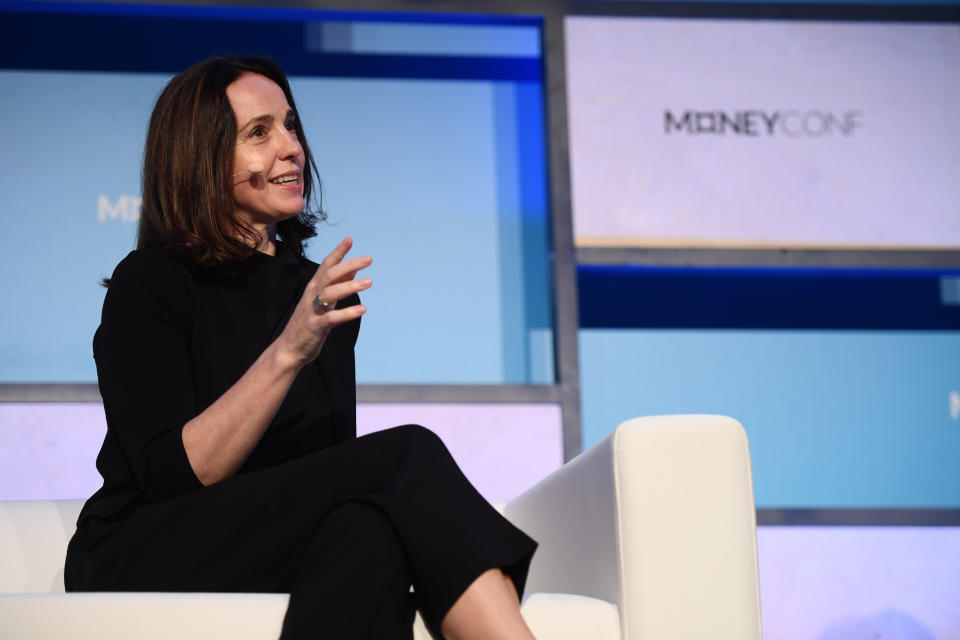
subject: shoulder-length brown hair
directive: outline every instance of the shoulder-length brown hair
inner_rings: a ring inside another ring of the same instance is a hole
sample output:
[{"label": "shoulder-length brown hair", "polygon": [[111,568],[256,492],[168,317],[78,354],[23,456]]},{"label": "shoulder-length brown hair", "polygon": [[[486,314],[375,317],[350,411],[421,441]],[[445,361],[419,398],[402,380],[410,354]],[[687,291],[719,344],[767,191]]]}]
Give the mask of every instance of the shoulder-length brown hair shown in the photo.
[{"label": "shoulder-length brown hair", "polygon": [[[226,92],[227,87],[245,73],[260,74],[275,82],[282,90],[291,108],[296,112],[296,106],[286,76],[277,64],[265,58],[218,58],[203,60],[181,72],[168,83],[158,98],[149,123],[142,172],[142,207],[138,231],[137,248],[162,247],[173,251],[193,266],[212,266],[234,262],[252,255],[261,238],[258,232],[234,217],[232,169],[238,125]],[[315,235],[315,224],[325,217],[318,203],[315,213],[309,211],[317,169],[298,116],[295,122],[296,133],[304,151],[303,194],[307,208],[298,215],[278,223],[276,231],[286,245],[302,255],[304,240]]]}]

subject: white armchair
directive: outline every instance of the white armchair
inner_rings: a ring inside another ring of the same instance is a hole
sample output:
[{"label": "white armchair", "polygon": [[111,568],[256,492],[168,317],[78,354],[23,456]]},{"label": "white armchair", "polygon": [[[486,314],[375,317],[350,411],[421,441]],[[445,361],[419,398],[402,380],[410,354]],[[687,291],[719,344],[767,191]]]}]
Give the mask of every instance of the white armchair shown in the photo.
[{"label": "white armchair", "polygon": [[[541,543],[531,566],[523,614],[540,640],[622,639],[627,640],[760,640],[761,632],[754,507],[749,452],[745,434],[738,421],[720,416],[660,416],[629,420],[596,445],[505,506],[504,514]],[[65,550],[81,505],[80,501],[0,502],[0,638],[41,640],[153,638],[263,640],[277,638],[288,601],[285,594],[109,593],[63,594],[62,568]],[[418,619],[416,638],[429,638]]]}]

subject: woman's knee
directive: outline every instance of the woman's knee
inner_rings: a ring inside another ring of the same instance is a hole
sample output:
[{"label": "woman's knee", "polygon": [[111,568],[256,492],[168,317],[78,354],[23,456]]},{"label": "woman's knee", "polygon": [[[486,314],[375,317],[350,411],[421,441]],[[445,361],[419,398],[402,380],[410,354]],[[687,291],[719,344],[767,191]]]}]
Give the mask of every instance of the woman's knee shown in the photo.
[{"label": "woman's knee", "polygon": [[408,424],[403,426],[395,427],[392,431],[396,432],[396,437],[402,442],[403,448],[419,452],[439,453],[443,455],[448,455],[449,451],[441,438],[435,433],[429,429],[420,425],[414,424]]}]

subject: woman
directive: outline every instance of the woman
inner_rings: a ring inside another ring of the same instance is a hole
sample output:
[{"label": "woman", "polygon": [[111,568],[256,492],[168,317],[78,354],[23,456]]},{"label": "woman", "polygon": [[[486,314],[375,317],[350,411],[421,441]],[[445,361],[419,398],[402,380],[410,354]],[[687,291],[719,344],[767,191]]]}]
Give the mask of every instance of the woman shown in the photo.
[{"label": "woman", "polygon": [[430,627],[449,638],[532,638],[519,614],[518,601],[535,543],[499,516],[467,482],[436,435],[410,424],[356,439],[353,347],[365,308],[356,295],[371,286],[371,279],[355,277],[372,262],[369,257],[346,258],[352,242],[346,238],[317,266],[303,257],[303,240],[313,235],[316,216],[306,212],[316,169],[283,71],[266,59],[213,59],[201,62],[174,77],[159,97],[149,125],[143,171],[143,203],[137,249],[118,265],[110,281],[93,347],[109,430],[96,463],[105,484],[85,505],[68,551],[65,579],[68,590],[266,591],[291,592],[282,638],[410,638],[415,605]]}]

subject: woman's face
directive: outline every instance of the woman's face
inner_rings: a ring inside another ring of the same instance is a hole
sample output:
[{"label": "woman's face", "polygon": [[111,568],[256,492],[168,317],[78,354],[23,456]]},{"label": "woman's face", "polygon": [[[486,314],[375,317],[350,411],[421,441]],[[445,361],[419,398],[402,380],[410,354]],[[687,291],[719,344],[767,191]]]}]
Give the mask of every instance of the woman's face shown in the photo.
[{"label": "woman's face", "polygon": [[[239,220],[262,231],[272,224],[299,214],[305,207],[303,196],[303,178],[304,154],[294,127],[296,116],[290,107],[282,90],[276,83],[258,74],[246,73],[227,87],[226,93],[235,114],[238,130],[232,171],[234,184],[233,196],[235,205],[234,216]],[[249,173],[250,165],[261,165],[263,169],[256,173]]]}]

